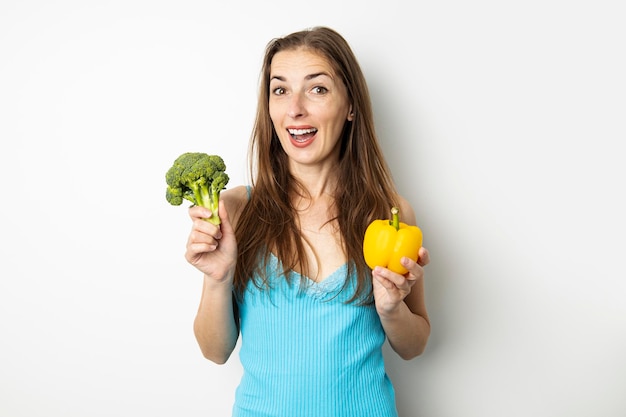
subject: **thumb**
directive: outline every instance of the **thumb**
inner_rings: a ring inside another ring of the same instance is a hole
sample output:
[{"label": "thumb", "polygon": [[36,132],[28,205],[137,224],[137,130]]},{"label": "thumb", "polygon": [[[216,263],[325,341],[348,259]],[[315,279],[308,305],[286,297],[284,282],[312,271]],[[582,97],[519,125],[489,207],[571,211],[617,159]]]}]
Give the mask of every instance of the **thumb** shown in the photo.
[{"label": "thumb", "polygon": [[220,228],[223,234],[230,234],[234,233],[233,228],[228,215],[224,202],[221,199],[218,204],[218,210],[219,216],[221,221]]}]

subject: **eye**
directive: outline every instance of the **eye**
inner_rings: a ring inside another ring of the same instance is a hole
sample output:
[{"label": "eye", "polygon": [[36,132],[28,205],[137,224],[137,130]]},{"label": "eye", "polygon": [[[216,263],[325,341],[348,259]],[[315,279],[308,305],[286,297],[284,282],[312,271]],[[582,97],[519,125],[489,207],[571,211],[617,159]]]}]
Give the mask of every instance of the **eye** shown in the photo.
[{"label": "eye", "polygon": [[285,93],[285,89],[282,87],[277,87],[273,89],[272,92],[275,95],[283,95]]},{"label": "eye", "polygon": [[328,89],[322,86],[316,86],[311,89],[312,93],[320,95],[322,95],[328,92]]}]

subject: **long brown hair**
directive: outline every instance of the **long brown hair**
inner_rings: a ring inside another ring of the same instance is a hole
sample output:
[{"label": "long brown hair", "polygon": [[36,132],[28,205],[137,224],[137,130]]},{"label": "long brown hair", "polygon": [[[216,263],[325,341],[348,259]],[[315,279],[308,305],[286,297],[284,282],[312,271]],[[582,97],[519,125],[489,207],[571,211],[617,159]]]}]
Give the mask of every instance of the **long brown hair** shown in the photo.
[{"label": "long brown hair", "polygon": [[316,52],[328,60],[335,73],[345,84],[354,115],[352,121],[346,121],[341,138],[337,188],[334,193],[336,217],[330,220],[337,222],[348,263],[348,276],[356,271],[357,280],[356,289],[350,300],[372,301],[369,269],[363,259],[362,244],[366,227],[374,219],[387,217],[391,206],[397,204],[397,192],[376,136],[369,90],[358,62],[346,40],[334,30],[324,27],[316,27],[271,40],[266,48],[261,74],[256,118],[250,141],[249,160],[253,189],[250,198],[239,219],[236,230],[239,253],[234,280],[235,293],[241,297],[250,281],[261,288],[270,285],[263,273],[272,251],[281,262],[287,280],[291,271],[298,270],[306,277],[309,270],[305,254],[305,243],[298,228],[297,215],[290,197],[303,194],[304,190],[289,171],[287,154],[282,149],[270,117],[269,108],[269,94],[270,68],[274,55],[280,51],[301,48]]}]

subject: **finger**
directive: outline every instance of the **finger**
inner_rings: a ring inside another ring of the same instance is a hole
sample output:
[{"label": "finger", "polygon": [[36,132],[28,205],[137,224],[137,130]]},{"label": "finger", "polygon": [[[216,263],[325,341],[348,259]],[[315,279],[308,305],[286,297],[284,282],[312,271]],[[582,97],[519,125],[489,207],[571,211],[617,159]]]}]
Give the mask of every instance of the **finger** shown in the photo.
[{"label": "finger", "polygon": [[192,220],[199,219],[203,219],[211,217],[212,213],[209,209],[201,206],[194,205],[190,207],[188,211],[189,215],[192,219]]},{"label": "finger", "polygon": [[414,261],[411,258],[405,257],[401,259],[402,265],[409,271],[406,275],[406,278],[410,286],[413,286],[419,279],[423,278],[424,274],[424,269],[419,263]]},{"label": "finger", "polygon": [[201,223],[208,223],[203,220],[199,220],[197,225],[193,226],[188,236],[188,243],[206,243],[212,245],[217,245],[221,237],[221,232],[215,225],[207,226]]},{"label": "finger", "polygon": [[196,243],[190,243],[187,247],[186,255],[187,259],[195,258],[200,255],[211,252],[216,250],[218,244],[212,244],[204,242],[200,242]]},{"label": "finger", "polygon": [[379,275],[374,275],[374,280],[384,287],[388,291],[395,287],[388,279],[384,278]]},{"label": "finger", "polygon": [[419,249],[418,255],[418,259],[417,263],[421,266],[425,266],[430,263],[430,256],[429,251],[425,248],[423,247]]},{"label": "finger", "polygon": [[211,212],[205,209],[206,210],[197,210],[196,213],[198,213],[202,216],[198,217],[191,214],[192,221],[192,232],[195,231],[208,235],[216,239],[220,239],[222,235],[220,227],[206,220],[209,217],[204,217],[207,212],[210,218]]},{"label": "finger", "polygon": [[397,288],[395,284],[379,274],[373,274],[374,279],[379,283],[386,289],[389,290],[397,289]]},{"label": "finger", "polygon": [[379,267],[376,267],[374,272],[392,285],[398,289],[404,290],[408,290],[413,284],[406,278],[402,275],[395,273],[388,269]]}]

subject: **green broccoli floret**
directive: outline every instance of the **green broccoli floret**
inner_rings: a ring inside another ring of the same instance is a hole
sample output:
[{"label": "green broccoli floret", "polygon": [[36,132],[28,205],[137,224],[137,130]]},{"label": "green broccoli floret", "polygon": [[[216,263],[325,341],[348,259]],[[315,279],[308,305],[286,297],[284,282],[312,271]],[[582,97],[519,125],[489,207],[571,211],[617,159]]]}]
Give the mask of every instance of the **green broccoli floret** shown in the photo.
[{"label": "green broccoli floret", "polygon": [[203,206],[211,210],[212,216],[206,220],[217,225],[221,224],[218,211],[219,194],[229,181],[229,176],[225,173],[226,167],[221,156],[195,152],[188,152],[180,155],[174,162],[172,166],[166,173],[166,200],[173,205],[181,205],[184,198],[195,205]]}]

